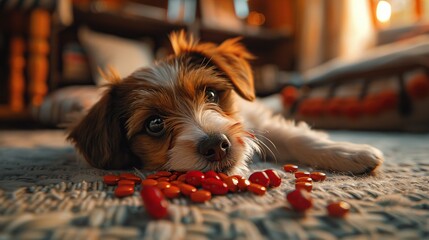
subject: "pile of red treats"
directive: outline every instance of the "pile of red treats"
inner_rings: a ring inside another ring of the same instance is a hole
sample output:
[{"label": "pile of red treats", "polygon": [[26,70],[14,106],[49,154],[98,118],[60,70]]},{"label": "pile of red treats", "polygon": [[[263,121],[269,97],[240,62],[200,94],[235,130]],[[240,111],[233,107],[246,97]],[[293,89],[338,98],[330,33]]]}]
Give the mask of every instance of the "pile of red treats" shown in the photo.
[{"label": "pile of red treats", "polygon": [[[229,176],[225,174],[212,171],[203,172],[195,170],[185,172],[179,172],[159,171],[153,174],[149,175],[143,180],[139,177],[131,173],[123,173],[119,175],[104,175],[104,184],[117,186],[115,190],[115,196],[120,197],[125,197],[133,194],[135,189],[135,185],[141,184],[141,196],[147,211],[153,218],[162,218],[166,216],[168,203],[165,198],[171,199],[183,196],[189,197],[192,202],[201,203],[209,201],[213,195],[224,195],[228,193],[232,193],[249,191],[257,195],[264,195],[268,188],[276,187],[280,186],[282,180],[276,171],[271,169],[262,171],[258,171],[251,174],[248,179],[239,175],[235,175]],[[308,192],[312,191],[312,181],[323,181],[326,177],[325,173],[317,172],[313,173],[298,171],[298,167],[294,165],[284,165],[284,171],[295,173],[296,181],[295,190],[287,195],[287,199],[293,208],[298,211],[304,211],[312,207],[312,200]],[[342,216],[348,212],[341,209],[341,206],[328,207],[329,214],[335,216]],[[334,209],[334,214],[331,214],[330,208]],[[340,214],[342,210],[344,214]]]},{"label": "pile of red treats", "polygon": [[[298,171],[298,167],[295,165],[288,164],[283,166],[286,172],[294,173],[295,179],[295,190],[289,192],[286,196],[287,200],[294,210],[301,212],[304,212],[309,209],[313,207],[313,200],[310,193],[312,191],[313,183],[314,182],[324,181],[326,178],[326,174],[321,172],[314,172]],[[327,207],[328,215],[336,217],[343,217],[349,212],[350,206],[348,203],[341,201],[337,202],[328,203]]]}]

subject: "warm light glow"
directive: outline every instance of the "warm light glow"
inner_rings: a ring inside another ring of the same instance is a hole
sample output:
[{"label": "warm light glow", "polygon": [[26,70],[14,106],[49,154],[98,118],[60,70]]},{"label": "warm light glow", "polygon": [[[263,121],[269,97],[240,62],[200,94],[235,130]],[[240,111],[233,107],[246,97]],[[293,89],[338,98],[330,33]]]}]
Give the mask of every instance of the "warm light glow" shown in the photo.
[{"label": "warm light glow", "polygon": [[392,11],[391,9],[391,5],[389,2],[385,1],[379,1],[377,5],[376,12],[376,16],[378,21],[384,23],[389,21],[391,16]]}]

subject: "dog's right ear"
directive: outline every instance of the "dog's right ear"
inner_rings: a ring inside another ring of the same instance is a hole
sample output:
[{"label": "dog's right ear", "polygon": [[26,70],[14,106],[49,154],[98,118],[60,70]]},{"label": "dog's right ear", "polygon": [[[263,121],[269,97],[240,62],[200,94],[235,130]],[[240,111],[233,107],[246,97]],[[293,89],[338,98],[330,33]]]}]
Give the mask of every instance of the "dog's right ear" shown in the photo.
[{"label": "dog's right ear", "polygon": [[116,93],[114,84],[111,84],[100,100],[91,108],[86,116],[75,126],[71,130],[67,138],[71,141],[91,166],[104,169],[117,169],[128,168],[136,164],[136,160],[129,148],[123,126],[120,121],[122,114],[119,107],[115,105],[115,97]]}]

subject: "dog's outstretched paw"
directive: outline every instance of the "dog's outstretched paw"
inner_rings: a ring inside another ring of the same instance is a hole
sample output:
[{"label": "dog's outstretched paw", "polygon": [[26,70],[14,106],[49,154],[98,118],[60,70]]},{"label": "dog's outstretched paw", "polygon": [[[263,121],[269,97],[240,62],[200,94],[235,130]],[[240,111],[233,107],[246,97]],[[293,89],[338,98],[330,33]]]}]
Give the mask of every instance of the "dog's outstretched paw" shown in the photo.
[{"label": "dog's outstretched paw", "polygon": [[327,161],[329,165],[328,168],[334,171],[346,172],[354,174],[364,174],[372,172],[383,163],[384,159],[383,153],[378,149],[368,145],[363,144],[359,144],[345,143],[335,143],[327,149],[328,153],[331,157],[331,159]]}]

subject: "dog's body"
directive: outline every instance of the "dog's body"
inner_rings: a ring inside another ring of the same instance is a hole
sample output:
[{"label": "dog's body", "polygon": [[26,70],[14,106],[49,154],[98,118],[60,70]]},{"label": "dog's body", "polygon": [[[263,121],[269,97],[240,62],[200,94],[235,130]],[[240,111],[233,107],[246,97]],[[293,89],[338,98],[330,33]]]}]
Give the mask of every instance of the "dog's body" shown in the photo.
[{"label": "dog's body", "polygon": [[380,151],[370,146],[330,141],[325,134],[311,130],[306,124],[286,120],[280,116],[276,116],[262,104],[255,100],[252,74],[248,60],[253,57],[236,39],[228,40],[218,46],[209,43],[198,44],[182,32],[170,36],[175,54],[149,68],[139,69],[123,80],[116,76],[111,76],[111,82],[105,95],[71,131],[69,138],[88,162],[93,166],[100,168],[115,169],[136,166],[150,170],[171,170],[184,171],[193,169],[205,171],[212,170],[233,173],[243,172],[254,153],[268,152],[273,154],[278,163],[293,160],[316,168],[357,174],[371,172],[382,163],[383,157]]}]

